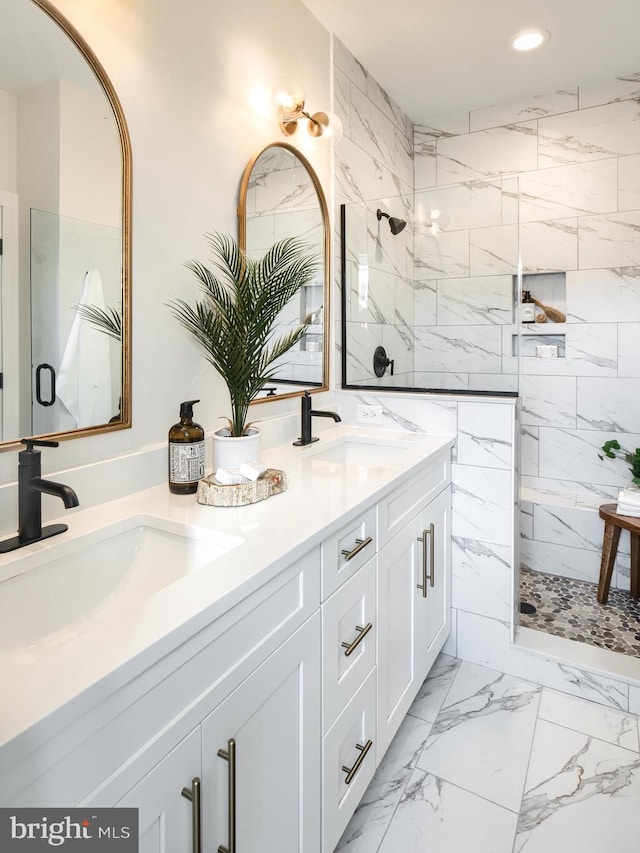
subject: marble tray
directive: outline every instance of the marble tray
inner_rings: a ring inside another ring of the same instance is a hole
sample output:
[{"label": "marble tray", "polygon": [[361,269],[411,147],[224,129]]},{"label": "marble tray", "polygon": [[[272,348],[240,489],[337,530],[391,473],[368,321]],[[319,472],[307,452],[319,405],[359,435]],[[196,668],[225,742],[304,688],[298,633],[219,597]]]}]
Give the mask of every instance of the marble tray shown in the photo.
[{"label": "marble tray", "polygon": [[197,499],[199,504],[212,506],[229,506],[233,507],[256,503],[287,490],[287,480],[284,472],[277,469],[268,469],[258,481],[239,484],[227,485],[219,484],[212,473],[198,482]]}]

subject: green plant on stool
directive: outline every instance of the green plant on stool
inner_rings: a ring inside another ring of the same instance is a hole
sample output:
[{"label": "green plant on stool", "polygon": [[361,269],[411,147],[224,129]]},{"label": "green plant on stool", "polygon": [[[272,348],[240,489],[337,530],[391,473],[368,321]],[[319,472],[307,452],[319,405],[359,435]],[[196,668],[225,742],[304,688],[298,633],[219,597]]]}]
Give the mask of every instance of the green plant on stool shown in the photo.
[{"label": "green plant on stool", "polygon": [[640,448],[636,448],[633,453],[623,449],[617,440],[613,439],[605,442],[601,449],[605,455],[598,454],[601,461],[605,456],[608,458],[622,458],[631,465],[630,470],[633,473],[632,482],[636,485],[640,486]]}]

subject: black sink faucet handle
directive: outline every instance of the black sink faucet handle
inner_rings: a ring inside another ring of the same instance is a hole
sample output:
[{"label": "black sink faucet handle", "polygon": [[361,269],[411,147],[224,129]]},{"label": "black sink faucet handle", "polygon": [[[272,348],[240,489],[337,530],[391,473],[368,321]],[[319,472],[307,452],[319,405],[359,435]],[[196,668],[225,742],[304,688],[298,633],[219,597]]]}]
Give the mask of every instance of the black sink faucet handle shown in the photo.
[{"label": "black sink faucet handle", "polygon": [[26,445],[28,451],[33,451],[34,446],[53,447],[58,447],[60,442],[56,441],[30,438],[24,438],[20,440],[22,444]]}]

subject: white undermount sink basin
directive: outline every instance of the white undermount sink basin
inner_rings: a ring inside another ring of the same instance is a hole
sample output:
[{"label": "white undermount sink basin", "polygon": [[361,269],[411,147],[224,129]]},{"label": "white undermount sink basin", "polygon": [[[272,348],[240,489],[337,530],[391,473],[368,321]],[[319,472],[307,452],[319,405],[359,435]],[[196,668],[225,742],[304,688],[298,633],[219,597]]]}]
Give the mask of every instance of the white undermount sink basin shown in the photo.
[{"label": "white undermount sink basin", "polygon": [[27,569],[0,583],[0,653],[17,649],[26,650],[40,643],[53,647],[84,634],[96,619],[126,619],[135,609],[139,614],[149,597],[191,573],[213,562],[238,545],[242,540],[212,531],[196,531],[195,535],[186,527],[146,516],[137,516],[86,535],[81,541],[70,541],[51,546],[46,552],[26,557]]},{"label": "white undermount sink basin", "polygon": [[321,461],[338,463],[346,465],[367,466],[385,465],[392,464],[407,450],[415,445],[415,441],[396,438],[389,438],[373,435],[369,436],[344,436],[323,444],[322,440],[304,452],[311,461]]}]

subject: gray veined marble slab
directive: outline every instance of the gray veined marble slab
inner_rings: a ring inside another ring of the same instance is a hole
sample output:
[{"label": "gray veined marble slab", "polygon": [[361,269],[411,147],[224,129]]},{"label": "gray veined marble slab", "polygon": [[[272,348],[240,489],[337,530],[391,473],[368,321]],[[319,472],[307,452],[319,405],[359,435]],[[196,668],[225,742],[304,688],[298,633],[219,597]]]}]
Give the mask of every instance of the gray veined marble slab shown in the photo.
[{"label": "gray veined marble slab", "polygon": [[607,215],[582,217],[579,224],[579,256],[581,269],[640,265],[640,209]]},{"label": "gray veined marble slab", "polygon": [[[383,197],[382,182],[383,177],[381,164],[376,158],[365,152],[349,138],[345,137],[341,141],[340,146],[336,148],[335,161],[335,170],[337,189],[340,196],[350,201],[362,201],[366,199]],[[349,216],[349,206],[346,214]]]},{"label": "gray veined marble slab", "polygon": [[[431,853],[462,853],[468,851],[475,853],[511,853],[517,820],[516,814],[422,770],[415,770],[406,787],[394,818],[379,849],[381,853],[417,853],[422,850]],[[367,853],[372,853],[371,847]]]},{"label": "gray veined marble slab", "polygon": [[630,156],[619,158],[618,163],[619,198],[618,205],[618,211],[640,209],[640,154]]},{"label": "gray veined marble slab", "polygon": [[340,69],[360,88],[362,92],[366,92],[367,82],[367,73],[365,68],[336,36],[333,37],[333,56],[334,64]]},{"label": "gray veined marble slab", "polygon": [[640,149],[640,123],[638,119],[640,108],[636,101],[629,100],[541,119],[538,122],[539,169],[637,153]]},{"label": "gray veined marble slab", "polygon": [[453,231],[502,224],[502,184],[500,180],[494,181],[479,181],[417,192],[415,196],[416,228],[420,234],[430,228],[433,222],[437,222],[438,228],[444,231]]},{"label": "gray veined marble slab", "polygon": [[471,403],[460,402],[458,408],[458,460],[460,464],[484,466],[492,468],[506,469],[510,468],[513,449],[513,409],[488,403],[477,402]]},{"label": "gray veined marble slab", "polygon": [[640,397],[638,393],[639,383],[637,378],[596,378],[578,377],[577,382],[577,428],[619,433],[636,431],[640,426]]},{"label": "gray veined marble slab", "polygon": [[640,98],[640,73],[631,72],[601,82],[579,86],[579,101],[580,109],[584,109],[589,107],[626,100]]},{"label": "gray veined marble slab", "polygon": [[520,230],[520,249],[523,272],[528,273],[563,271],[577,269],[578,265],[578,220],[573,218],[522,223]]},{"label": "gray veined marble slab", "polygon": [[568,323],[604,322],[627,323],[640,321],[640,267],[633,266],[570,271],[566,275],[566,309]]},{"label": "gray veined marble slab", "polygon": [[463,136],[438,140],[437,153],[438,185],[442,185],[534,169],[538,167],[537,154],[537,124],[534,120],[476,132]]},{"label": "gray veined marble slab", "polygon": [[461,277],[469,274],[469,231],[445,232],[434,229],[422,234],[416,234],[414,242],[414,256],[415,275],[418,280],[424,280]]},{"label": "gray veined marble slab", "polygon": [[498,105],[471,111],[470,116],[470,130],[474,131],[544,117],[550,115],[572,111],[578,109],[578,95],[577,88],[571,88],[533,95]]},{"label": "gray veined marble slab", "polygon": [[420,689],[408,712],[410,715],[429,722],[434,722],[445,700],[448,691],[460,665],[460,660],[441,653],[436,660],[427,678]]},{"label": "gray veined marble slab", "polygon": [[471,276],[513,275],[517,272],[519,239],[517,224],[496,226],[472,229],[469,235],[469,270]]},{"label": "gray veined marble slab", "polygon": [[530,743],[536,720],[540,688],[524,681],[463,661],[453,682],[444,705],[433,726],[430,737],[418,761],[418,768],[514,811],[518,812],[526,773]]},{"label": "gray veined marble slab", "polygon": [[513,608],[511,597],[511,548],[503,545],[496,545],[452,536],[452,606],[459,609],[497,619],[510,620]]},{"label": "gray veined marble slab", "polygon": [[502,361],[502,346],[500,326],[447,326],[415,327],[416,341],[415,368],[422,371],[462,373],[467,372],[500,373]]},{"label": "gray veined marble slab", "polygon": [[560,426],[576,428],[576,377],[532,376],[522,376],[521,383],[521,423],[525,426]]},{"label": "gray veined marble slab", "polygon": [[539,718],[624,748],[636,751],[640,750],[638,720],[634,713],[627,713],[610,708],[557,691],[543,687],[539,709]]},{"label": "gray veined marble slab", "polygon": [[638,346],[638,340],[640,340],[640,323],[620,323],[618,327],[618,375],[622,377],[630,377],[637,378],[640,374],[640,349]]},{"label": "gray veined marble slab", "polygon": [[606,851],[610,853],[629,853],[636,849],[640,833],[640,756],[637,752],[625,749],[540,719],[536,729],[514,848],[517,853],[548,853],[559,848],[565,853],[584,853],[588,851]]},{"label": "gray veined marble slab", "polygon": [[355,87],[351,87],[351,138],[355,144],[390,168],[394,167],[395,160],[394,124],[382,114],[366,95]]},{"label": "gray veined marble slab", "polygon": [[449,278],[437,283],[437,311],[438,325],[482,325],[511,323],[513,318],[513,284],[512,275],[504,276],[478,276],[471,278]]},{"label": "gray veined marble slab", "polygon": [[585,163],[539,170],[519,175],[520,204],[520,222],[542,221],[591,214],[617,212],[618,178],[618,160],[613,158]]},{"label": "gray veined marble slab", "polygon": [[512,523],[512,484],[511,475],[508,470],[498,470],[476,466],[462,465],[455,463],[452,472],[453,485],[452,494],[452,534],[458,537],[509,546],[512,539],[511,529]]}]

